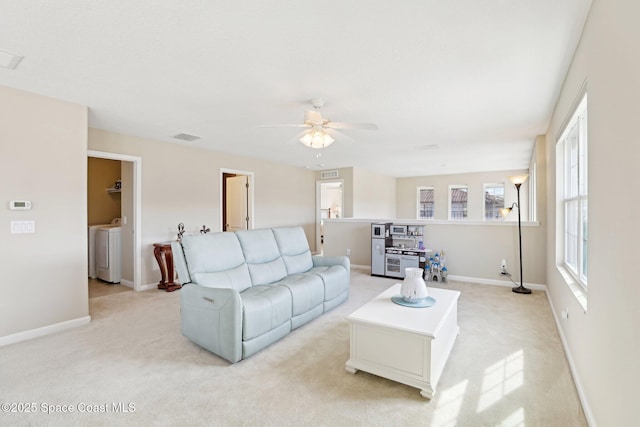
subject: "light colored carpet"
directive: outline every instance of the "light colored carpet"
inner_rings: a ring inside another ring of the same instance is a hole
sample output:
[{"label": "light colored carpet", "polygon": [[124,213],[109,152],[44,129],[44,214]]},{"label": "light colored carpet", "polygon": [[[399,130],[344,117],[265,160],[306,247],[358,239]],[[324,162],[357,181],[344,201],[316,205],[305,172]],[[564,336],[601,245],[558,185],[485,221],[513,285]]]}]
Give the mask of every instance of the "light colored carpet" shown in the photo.
[{"label": "light colored carpet", "polygon": [[[544,292],[522,295],[511,293],[511,288],[452,282],[440,286],[461,291],[458,310],[460,333],[432,401],[420,397],[419,390],[362,372],[351,375],[343,369],[349,356],[349,329],[344,317],[397,281],[370,277],[365,272],[353,270],[350,300],[297,330],[270,347],[233,366],[189,341],[180,335],[179,292],[155,291],[118,293],[89,300],[92,323],[81,328],[0,348],[0,402],[35,403],[36,413],[0,413],[0,425],[50,425],[54,426],[119,425],[303,426],[587,426]],[[43,413],[43,405],[72,405],[73,413]],[[117,411],[119,403],[130,412]],[[86,412],[87,408],[105,412]]]},{"label": "light colored carpet", "polygon": [[104,282],[98,279],[88,279],[88,295],[90,299],[121,292],[125,292],[132,291],[132,288],[122,284],[115,284]]}]

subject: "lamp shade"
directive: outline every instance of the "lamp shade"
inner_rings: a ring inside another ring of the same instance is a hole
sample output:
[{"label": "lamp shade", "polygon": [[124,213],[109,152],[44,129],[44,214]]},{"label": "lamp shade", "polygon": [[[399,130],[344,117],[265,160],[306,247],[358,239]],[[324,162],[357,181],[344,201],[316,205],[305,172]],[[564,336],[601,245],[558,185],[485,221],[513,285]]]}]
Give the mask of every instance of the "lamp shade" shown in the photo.
[{"label": "lamp shade", "polygon": [[500,208],[499,211],[501,215],[503,218],[507,216],[512,211],[512,207],[507,207],[509,208]]},{"label": "lamp shade", "polygon": [[523,174],[521,175],[511,176],[507,178],[515,185],[520,185],[524,183],[527,179],[529,175],[527,174]]},{"label": "lamp shade", "polygon": [[320,149],[325,148],[332,144],[336,140],[321,129],[312,129],[305,133],[300,140],[301,143],[310,148],[316,149]]}]

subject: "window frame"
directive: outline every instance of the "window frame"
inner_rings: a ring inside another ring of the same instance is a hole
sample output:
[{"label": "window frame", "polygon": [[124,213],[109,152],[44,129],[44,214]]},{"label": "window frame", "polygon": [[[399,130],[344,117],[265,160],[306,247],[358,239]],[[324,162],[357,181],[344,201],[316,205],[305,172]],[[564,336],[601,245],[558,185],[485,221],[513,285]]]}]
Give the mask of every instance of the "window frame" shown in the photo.
[{"label": "window frame", "polygon": [[483,214],[482,215],[483,221],[491,222],[496,221],[501,221],[505,219],[500,215],[500,207],[497,208],[496,212],[496,216],[489,218],[487,218],[486,202],[486,198],[487,188],[495,188],[502,187],[502,208],[506,207],[505,206],[505,183],[493,182],[495,183],[487,183],[483,184],[483,206],[482,210]]},{"label": "window frame", "polygon": [[588,134],[588,99],[585,91],[556,142],[557,184],[557,212],[556,239],[560,243],[557,247],[557,257],[559,266],[566,270],[581,288],[586,291],[588,284]]},{"label": "window frame", "polygon": [[[417,205],[416,218],[419,220],[427,220],[427,221],[435,219],[435,187],[431,186],[418,186],[417,189],[417,196],[416,194]],[[432,190],[434,198],[432,209],[431,208],[432,216],[430,217],[422,217],[421,214],[422,211],[421,206],[421,190]]]},{"label": "window frame", "polygon": [[[449,185],[448,196],[448,217],[449,221],[464,221],[468,220],[469,216],[468,212],[469,208],[469,186],[465,184],[453,184]],[[466,204],[463,210],[463,217],[459,218],[453,218],[452,205],[453,204],[452,197],[452,189],[462,189],[466,190],[467,197]]]}]

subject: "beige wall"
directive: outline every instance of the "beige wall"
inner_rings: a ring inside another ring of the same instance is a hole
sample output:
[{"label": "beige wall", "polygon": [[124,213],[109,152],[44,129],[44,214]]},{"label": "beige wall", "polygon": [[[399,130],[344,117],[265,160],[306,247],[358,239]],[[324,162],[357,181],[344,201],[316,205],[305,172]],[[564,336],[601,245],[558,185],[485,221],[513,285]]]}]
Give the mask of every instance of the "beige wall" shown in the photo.
[{"label": "beige wall", "polygon": [[[640,315],[637,259],[639,238],[638,217],[640,202],[634,194],[640,152],[637,121],[640,92],[640,29],[636,21],[640,13],[640,3],[626,0],[594,0],[584,33],[563,87],[547,134],[548,190],[547,279],[550,295],[557,317],[567,307],[569,311],[569,320],[560,320],[561,330],[577,373],[580,391],[586,400],[588,415],[595,425],[618,426],[637,424],[636,403],[640,378]],[[589,175],[589,277],[587,311],[583,311],[556,267],[557,252],[555,243],[556,217],[555,143],[562,123],[569,114],[571,106],[586,81],[588,95]]]},{"label": "beige wall", "polygon": [[88,185],[87,194],[88,200],[87,205],[88,225],[111,223],[112,219],[121,216],[121,193],[110,193],[105,190],[114,186],[116,180],[121,179],[121,162],[116,160],[94,158],[90,157],[88,160]]},{"label": "beige wall", "polygon": [[360,168],[353,168],[353,218],[392,218],[396,216],[396,206],[394,202],[396,193],[396,179],[392,177],[379,174]]},{"label": "beige wall", "polygon": [[[450,275],[465,277],[489,282],[504,280],[499,275],[501,260],[505,259],[514,280],[519,281],[518,234],[518,229],[515,223],[488,224],[476,223],[464,225],[443,222],[392,220],[399,223],[423,224],[425,228],[424,245],[435,253],[444,250],[447,257],[447,266]],[[347,219],[326,221],[324,228],[324,255],[345,255],[346,249],[350,249],[352,265],[369,267],[371,263],[371,222],[379,222],[381,219]],[[545,235],[538,225],[528,224],[522,227],[523,245],[523,274],[525,283],[537,285],[545,285]]]},{"label": "beige wall", "polygon": [[[2,262],[2,280],[0,284],[0,338],[24,331],[85,318],[88,314],[87,277],[87,111],[86,107],[7,88],[0,86],[0,183],[0,192],[3,206],[0,210],[0,258]],[[10,221],[29,220],[35,221],[35,234],[10,234]],[[9,211],[8,201],[17,200],[31,200],[33,207],[30,211]]]},{"label": "beige wall", "polygon": [[[387,218],[391,218],[395,217],[395,202],[396,182],[395,178],[376,173],[360,168],[350,168],[338,168],[339,177],[337,179],[343,180],[343,193],[344,201],[343,218],[367,218],[372,217]],[[320,172],[316,172],[316,179],[320,181]]]},{"label": "beige wall", "polygon": [[260,160],[183,146],[177,144],[145,139],[94,129],[89,129],[89,149],[142,157],[142,228],[141,232],[142,258],[142,285],[157,283],[161,277],[152,252],[152,244],[175,239],[179,222],[185,224],[186,233],[197,233],[204,224],[213,231],[221,231],[220,200],[220,168],[254,172],[254,228],[277,226],[300,225],[304,227],[311,248],[315,247],[315,173],[305,169],[273,164]]},{"label": "beige wall", "polygon": [[[514,185],[508,180],[508,176],[530,173],[527,169],[506,171],[447,175],[398,178],[397,183],[397,218],[417,219],[417,188],[427,186],[435,188],[435,220],[448,220],[448,194],[450,185],[468,185],[468,221],[482,221],[484,205],[484,184],[503,183],[505,187],[505,205],[509,206],[517,200],[517,193]],[[528,221],[529,201],[528,181],[524,183],[520,191],[522,210],[522,221]],[[506,220],[517,221],[517,216],[514,211]]]}]

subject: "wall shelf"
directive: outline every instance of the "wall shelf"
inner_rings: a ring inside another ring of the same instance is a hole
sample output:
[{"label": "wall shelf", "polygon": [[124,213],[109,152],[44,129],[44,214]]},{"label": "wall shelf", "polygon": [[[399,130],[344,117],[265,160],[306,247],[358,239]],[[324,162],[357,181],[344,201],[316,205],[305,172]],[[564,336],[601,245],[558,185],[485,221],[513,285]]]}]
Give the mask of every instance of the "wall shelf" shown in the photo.
[{"label": "wall shelf", "polygon": [[106,189],[107,193],[121,193],[122,184],[120,179],[118,179],[113,186]]}]

